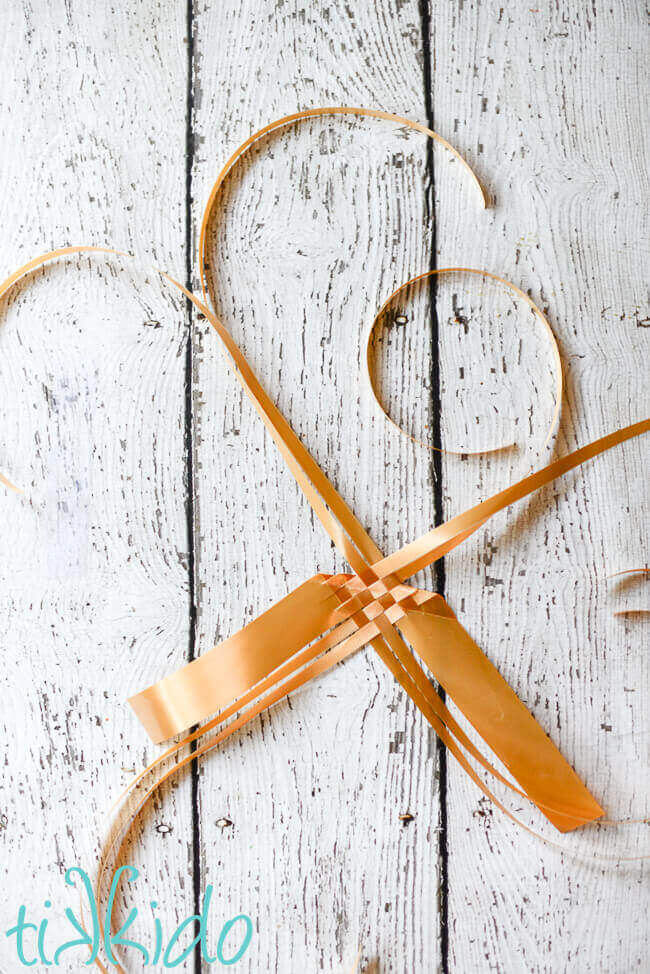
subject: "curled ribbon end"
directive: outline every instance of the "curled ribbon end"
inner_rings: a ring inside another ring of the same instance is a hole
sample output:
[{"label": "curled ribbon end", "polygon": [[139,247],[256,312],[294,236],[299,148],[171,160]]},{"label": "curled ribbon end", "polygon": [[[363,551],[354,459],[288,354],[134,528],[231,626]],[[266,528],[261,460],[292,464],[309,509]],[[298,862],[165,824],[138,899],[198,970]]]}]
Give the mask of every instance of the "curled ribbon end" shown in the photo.
[{"label": "curled ribbon end", "polygon": [[20,495],[24,494],[23,490],[15,485],[7,478],[2,474],[0,472],[0,482],[9,489],[16,493]]}]

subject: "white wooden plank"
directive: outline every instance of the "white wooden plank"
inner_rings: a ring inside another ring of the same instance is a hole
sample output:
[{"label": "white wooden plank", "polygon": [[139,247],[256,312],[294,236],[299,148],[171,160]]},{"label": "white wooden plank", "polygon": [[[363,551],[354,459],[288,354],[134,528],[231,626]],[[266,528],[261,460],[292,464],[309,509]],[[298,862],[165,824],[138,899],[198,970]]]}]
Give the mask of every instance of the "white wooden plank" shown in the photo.
[{"label": "white wooden plank", "polygon": [[[201,766],[202,882],[214,882],[221,900],[251,913],[260,930],[243,970],[335,970],[362,945],[366,962],[373,958],[391,972],[431,971],[438,966],[436,757],[420,720],[373,654],[367,651],[272,711]],[[305,124],[262,145],[228,189],[211,260],[216,269],[220,312],[276,401],[379,543],[390,549],[428,527],[433,517],[429,456],[420,457],[373,416],[360,386],[361,337],[375,310],[398,282],[428,266],[428,227],[424,195],[425,147],[419,137],[406,139],[386,123],[337,120]],[[419,8],[416,3],[288,6],[237,2],[200,8],[196,23],[197,69],[195,204],[204,199],[221,162],[254,128],[295,109],[328,104],[369,104],[424,119]],[[307,508],[259,422],[228,375],[206,324],[198,323],[195,386],[198,491],[199,647],[204,651],[317,570],[334,571],[343,564]],[[429,421],[429,323],[425,315],[420,326],[398,335],[385,335],[384,384],[392,410],[404,397],[421,427]],[[404,827],[398,816],[416,808],[416,820]],[[398,375],[400,354],[410,365]]]},{"label": "white wooden plank", "polygon": [[[63,866],[94,859],[96,818],[129,772],[152,754],[122,699],[181,663],[187,650],[186,544],[183,497],[183,309],[151,283],[84,261],[40,276],[2,315],[2,469],[27,488],[32,503],[3,495],[3,647],[2,709],[11,742],[3,773],[0,841],[13,895],[0,914],[8,928],[16,903],[60,898]],[[503,272],[548,306],[568,365],[569,386],[559,451],[647,413],[647,390],[630,382],[647,353],[641,271],[647,234],[638,213],[646,186],[640,142],[643,80],[636,7],[629,3],[577,12],[436,4],[431,8],[436,126],[474,161],[499,205],[484,215],[455,164],[436,154],[439,264],[472,263]],[[430,737],[376,660],[367,652],[280,707],[201,766],[201,886],[214,882],[223,919],[241,908],[259,924],[248,970],[332,969],[361,945],[383,970],[425,972],[439,967],[436,765]],[[433,518],[429,455],[386,432],[359,388],[359,341],[366,322],[394,284],[428,265],[423,145],[378,122],[311,123],[267,144],[227,192],[227,210],[215,248],[221,309],[268,388],[378,541],[388,549],[426,529]],[[67,238],[148,250],[183,276],[185,5],[145,5],[12,11],[3,36],[2,103],[3,267]],[[644,794],[632,785],[635,759],[647,765],[642,693],[648,682],[642,617],[614,618],[612,609],[637,604],[642,589],[605,582],[607,572],[648,561],[643,444],[632,444],[551,491],[552,515],[540,501],[501,521],[446,561],[449,598],[464,621],[615,815],[644,814]],[[366,102],[424,119],[419,8],[387,1],[379,5],[203,5],[196,16],[195,214],[220,163],[253,126],[308,104]],[[644,923],[648,905],[640,867],[613,869],[557,856],[489,813],[452,769],[449,802],[449,970],[626,971],[645,964]],[[199,321],[195,338],[196,485],[201,651],[232,631],[313,571],[341,567],[218,356],[216,340]],[[542,435],[551,380],[546,351],[510,300],[472,282],[449,280],[439,285],[445,441],[475,445],[479,432]],[[156,803],[134,855],[167,926],[192,906],[190,790],[184,778]],[[409,327],[385,331],[376,356],[390,414],[425,438],[430,425],[427,293],[406,308]],[[446,506],[450,515],[523,473],[537,458],[533,447],[497,459],[445,461]],[[607,855],[626,848],[625,839],[595,837],[593,848]],[[13,969],[8,943],[0,940],[0,967]],[[404,828],[397,817],[408,809],[416,819]]]},{"label": "white wooden plank", "polygon": [[[62,910],[79,902],[64,885],[63,870],[78,864],[93,873],[102,818],[125,783],[153,752],[124,699],[185,659],[188,645],[187,572],[183,433],[185,308],[150,277],[85,258],[38,274],[2,310],[0,366],[2,439],[0,468],[27,491],[23,499],[1,490],[2,546],[0,604],[3,664],[0,677],[4,748],[0,807],[3,883],[0,929],[10,928],[22,903],[41,920],[46,898],[52,901],[48,948],[71,937]],[[0,42],[1,216],[0,264],[6,272],[37,252],[70,242],[106,243],[143,252],[183,274],[184,250],[186,48],[183,4],[5,4]],[[143,820],[141,842],[128,856],[144,873],[138,904],[157,898],[165,929],[191,909],[189,782],[180,782],[163,794],[160,806]],[[18,970],[14,940],[0,937],[0,969]],[[78,971],[79,955],[61,967]],[[171,833],[157,833],[160,822],[171,825]]]},{"label": "white wooden plank", "polygon": [[[478,168],[497,204],[490,214],[477,213],[450,168],[437,168],[439,265],[485,266],[512,279],[547,308],[561,344],[566,372],[567,390],[557,454],[650,413],[647,384],[648,333],[644,326],[648,228],[643,205],[647,195],[643,133],[647,120],[642,93],[647,84],[640,9],[636,3],[507,7],[486,3],[433,6],[431,43],[436,67],[432,91],[436,124],[452,136]],[[447,560],[447,595],[462,619],[615,818],[648,814],[647,622],[642,616],[614,617],[619,604],[607,573],[648,562],[647,442],[637,441],[592,464],[490,526]],[[606,832],[561,840],[580,853],[575,859],[537,842],[485,807],[474,788],[451,766],[449,802],[449,970],[485,972],[627,971],[647,968],[648,886],[642,864],[606,865],[591,856],[648,852],[647,828],[622,834]],[[549,374],[545,349],[525,345],[531,322],[526,313],[507,314],[507,301],[460,279],[440,289],[444,441],[458,443],[481,416],[481,429],[514,428],[520,442],[528,436],[539,446],[548,412]],[[445,496],[448,516],[519,477],[543,458],[526,448],[499,458],[445,461]],[[456,292],[468,330],[454,323],[452,293]]]}]

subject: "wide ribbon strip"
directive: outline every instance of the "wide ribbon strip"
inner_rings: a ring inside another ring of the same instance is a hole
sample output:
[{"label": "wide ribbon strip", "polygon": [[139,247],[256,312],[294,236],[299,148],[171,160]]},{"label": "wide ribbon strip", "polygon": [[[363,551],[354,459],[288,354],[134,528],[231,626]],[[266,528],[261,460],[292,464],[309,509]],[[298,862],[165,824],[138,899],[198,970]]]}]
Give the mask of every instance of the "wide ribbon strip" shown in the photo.
[{"label": "wide ribbon strip", "polygon": [[[350,573],[314,575],[235,634],[184,667],[131,698],[130,703],[153,741],[159,743],[208,720],[169,748],[129,786],[129,791],[164,761],[194,742],[194,749],[157,778],[140,799],[127,827],[112,841],[119,854],[135,817],[162,781],[227,738],[263,710],[368,644],[372,647],[475,784],[511,818],[518,821],[485,784],[472,761],[518,796],[528,797],[558,830],[565,833],[602,817],[603,810],[549,737],[464,628],[442,596],[407,585],[408,579],[458,546],[496,513],[535,492],[558,477],[619,444],[650,430],[650,418],[620,429],[548,465],[385,557],[271,400],[232,337],[207,302],[210,291],[206,253],[208,235],[223,182],[256,141],[303,118],[328,115],[371,116],[414,129],[442,144],[472,177],[485,207],[487,200],[473,172],[455,150],[432,130],[402,117],[369,109],[337,107],[311,110],[284,117],[251,135],[228,160],[212,188],[202,221],[199,244],[199,262],[203,300],[164,272],[159,272],[168,284],[180,290],[211,324],[222,343],[234,372],[319,520],[352,569]],[[563,390],[558,347],[544,315],[523,291],[492,273],[471,268],[449,268],[428,272],[413,281],[453,271],[481,275],[509,287],[526,301],[546,330],[556,367],[556,401],[548,442],[556,427]],[[80,253],[123,254],[109,248],[74,246],[52,251],[25,264],[0,285],[0,299],[24,276],[51,260]],[[513,778],[503,774],[479,750],[460,725],[431,681],[432,676]],[[14,485],[0,473],[0,481],[14,489]]]}]

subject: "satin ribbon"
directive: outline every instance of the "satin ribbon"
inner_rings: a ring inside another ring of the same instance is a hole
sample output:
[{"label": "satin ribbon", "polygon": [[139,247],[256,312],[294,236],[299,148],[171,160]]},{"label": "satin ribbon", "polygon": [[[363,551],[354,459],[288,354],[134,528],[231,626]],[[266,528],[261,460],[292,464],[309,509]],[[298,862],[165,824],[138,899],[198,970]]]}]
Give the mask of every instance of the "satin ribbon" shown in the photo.
[{"label": "satin ribbon", "polygon": [[[650,419],[620,429],[550,464],[385,557],[265,392],[236,343],[209,305],[206,248],[209,227],[224,180],[256,141],[287,125],[309,117],[328,115],[371,116],[414,129],[439,142],[457,158],[476,184],[483,207],[488,203],[476,176],[454,148],[433,131],[407,119],[376,110],[337,107],[310,110],[281,118],[256,132],[233,153],[212,188],[201,225],[199,259],[203,301],[166,273],[158,270],[167,283],[176,288],[206,317],[219,337],[234,372],[326,532],[344,556],[353,572],[334,575],[317,573],[252,622],[202,656],[129,700],[152,740],[159,743],[219,712],[201,727],[170,747],[132,782],[126,792],[189,744],[201,741],[192,752],[164,772],[142,796],[126,825],[115,831],[99,870],[98,886],[111,853],[119,855],[135,818],[161,783],[191,761],[213,748],[265,709],[366,645],[371,646],[480,790],[517,823],[526,828],[488,788],[473,765],[472,760],[512,792],[529,799],[561,833],[600,819],[604,811],[514,692],[462,626],[442,596],[406,584],[408,579],[458,546],[499,511],[524,498],[570,470],[629,439],[650,430]],[[546,330],[556,367],[555,410],[545,446],[556,427],[561,402],[562,378],[558,348],[545,316],[518,287],[486,271],[468,267],[432,270],[399,287],[380,310],[367,341],[387,304],[413,282],[452,271],[486,276],[514,290],[530,306]],[[430,681],[431,673],[514,779],[516,784],[494,767],[466,735]],[[129,256],[109,248],[74,246],[51,251],[23,265],[0,286],[1,299],[21,277],[51,260],[83,252]],[[14,485],[3,476],[1,481],[14,490]]]}]

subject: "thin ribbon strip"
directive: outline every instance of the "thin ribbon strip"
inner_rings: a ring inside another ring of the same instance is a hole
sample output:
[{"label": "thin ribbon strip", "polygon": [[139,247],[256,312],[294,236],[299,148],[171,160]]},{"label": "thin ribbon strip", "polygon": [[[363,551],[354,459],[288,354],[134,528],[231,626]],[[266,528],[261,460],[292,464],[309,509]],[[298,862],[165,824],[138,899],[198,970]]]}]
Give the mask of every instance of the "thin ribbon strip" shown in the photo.
[{"label": "thin ribbon strip", "polygon": [[0,472],[0,483],[7,487],[9,489],[17,493],[22,493],[22,491],[15,485],[5,476]]},{"label": "thin ribbon strip", "polygon": [[[628,579],[632,576],[639,576],[646,577],[650,576],[650,568],[645,567],[639,568],[632,568],[618,571],[607,577],[610,578],[620,578],[625,577]],[[642,615],[646,615],[650,613],[650,608],[639,606],[619,609],[614,612],[614,616]]]},{"label": "thin ribbon strip", "polygon": [[475,451],[459,448],[455,449],[432,447],[415,437],[406,433],[399,425],[394,422],[382,404],[377,386],[373,376],[372,359],[372,348],[378,327],[389,309],[397,299],[415,285],[439,276],[451,274],[469,274],[493,281],[514,292],[531,310],[542,326],[543,332],[551,349],[555,373],[554,408],[549,428],[542,449],[546,449],[549,445],[557,426],[560,414],[563,388],[563,375],[559,347],[546,316],[525,292],[504,278],[485,270],[463,267],[433,269],[420,274],[401,285],[388,297],[373,320],[366,339],[366,375],[371,395],[380,412],[396,431],[417,445],[443,453],[469,456],[501,451],[515,445],[511,443],[485,447]]},{"label": "thin ribbon strip", "polygon": [[[263,710],[369,643],[478,787],[512,819],[519,822],[485,785],[467,755],[513,792],[529,798],[560,832],[569,831],[602,817],[604,811],[530,713],[458,621],[442,596],[405,585],[407,579],[463,542],[497,512],[603,452],[649,430],[650,419],[616,431],[551,464],[385,557],[301,442],[262,387],[236,343],[207,303],[209,292],[206,252],[208,230],[223,182],[255,142],[278,129],[305,118],[327,115],[354,115],[386,119],[426,134],[450,151],[473,178],[485,207],[486,197],[470,167],[444,139],[417,122],[376,110],[337,107],[311,110],[284,117],[253,134],[230,157],[212,188],[202,223],[198,250],[203,301],[163,271],[158,272],[205,316],[219,336],[237,378],[264,423],[313,510],[353,570],[353,574],[315,575],[215,649],[130,700],[153,740],[161,741],[219,711],[219,715],[167,750],[133,781],[127,793],[168,758],[233,717],[229,724],[160,776],[144,795],[125,827],[117,831],[100,866],[98,884],[111,852],[119,854],[135,819],[159,785],[189,762],[212,749]],[[490,278],[514,290],[528,304],[547,330],[556,364],[555,408],[546,446],[556,426],[561,402],[562,378],[558,347],[544,315],[520,289],[492,273],[470,268],[450,268],[427,272],[397,289],[382,309],[408,285],[432,275],[460,271]],[[453,717],[409,647],[413,649],[520,786],[515,785],[484,758]],[[78,246],[57,249],[25,264],[0,285],[0,299],[25,275],[53,259],[85,252],[129,256],[109,248]],[[15,486],[2,475],[2,482],[16,490]]]}]

